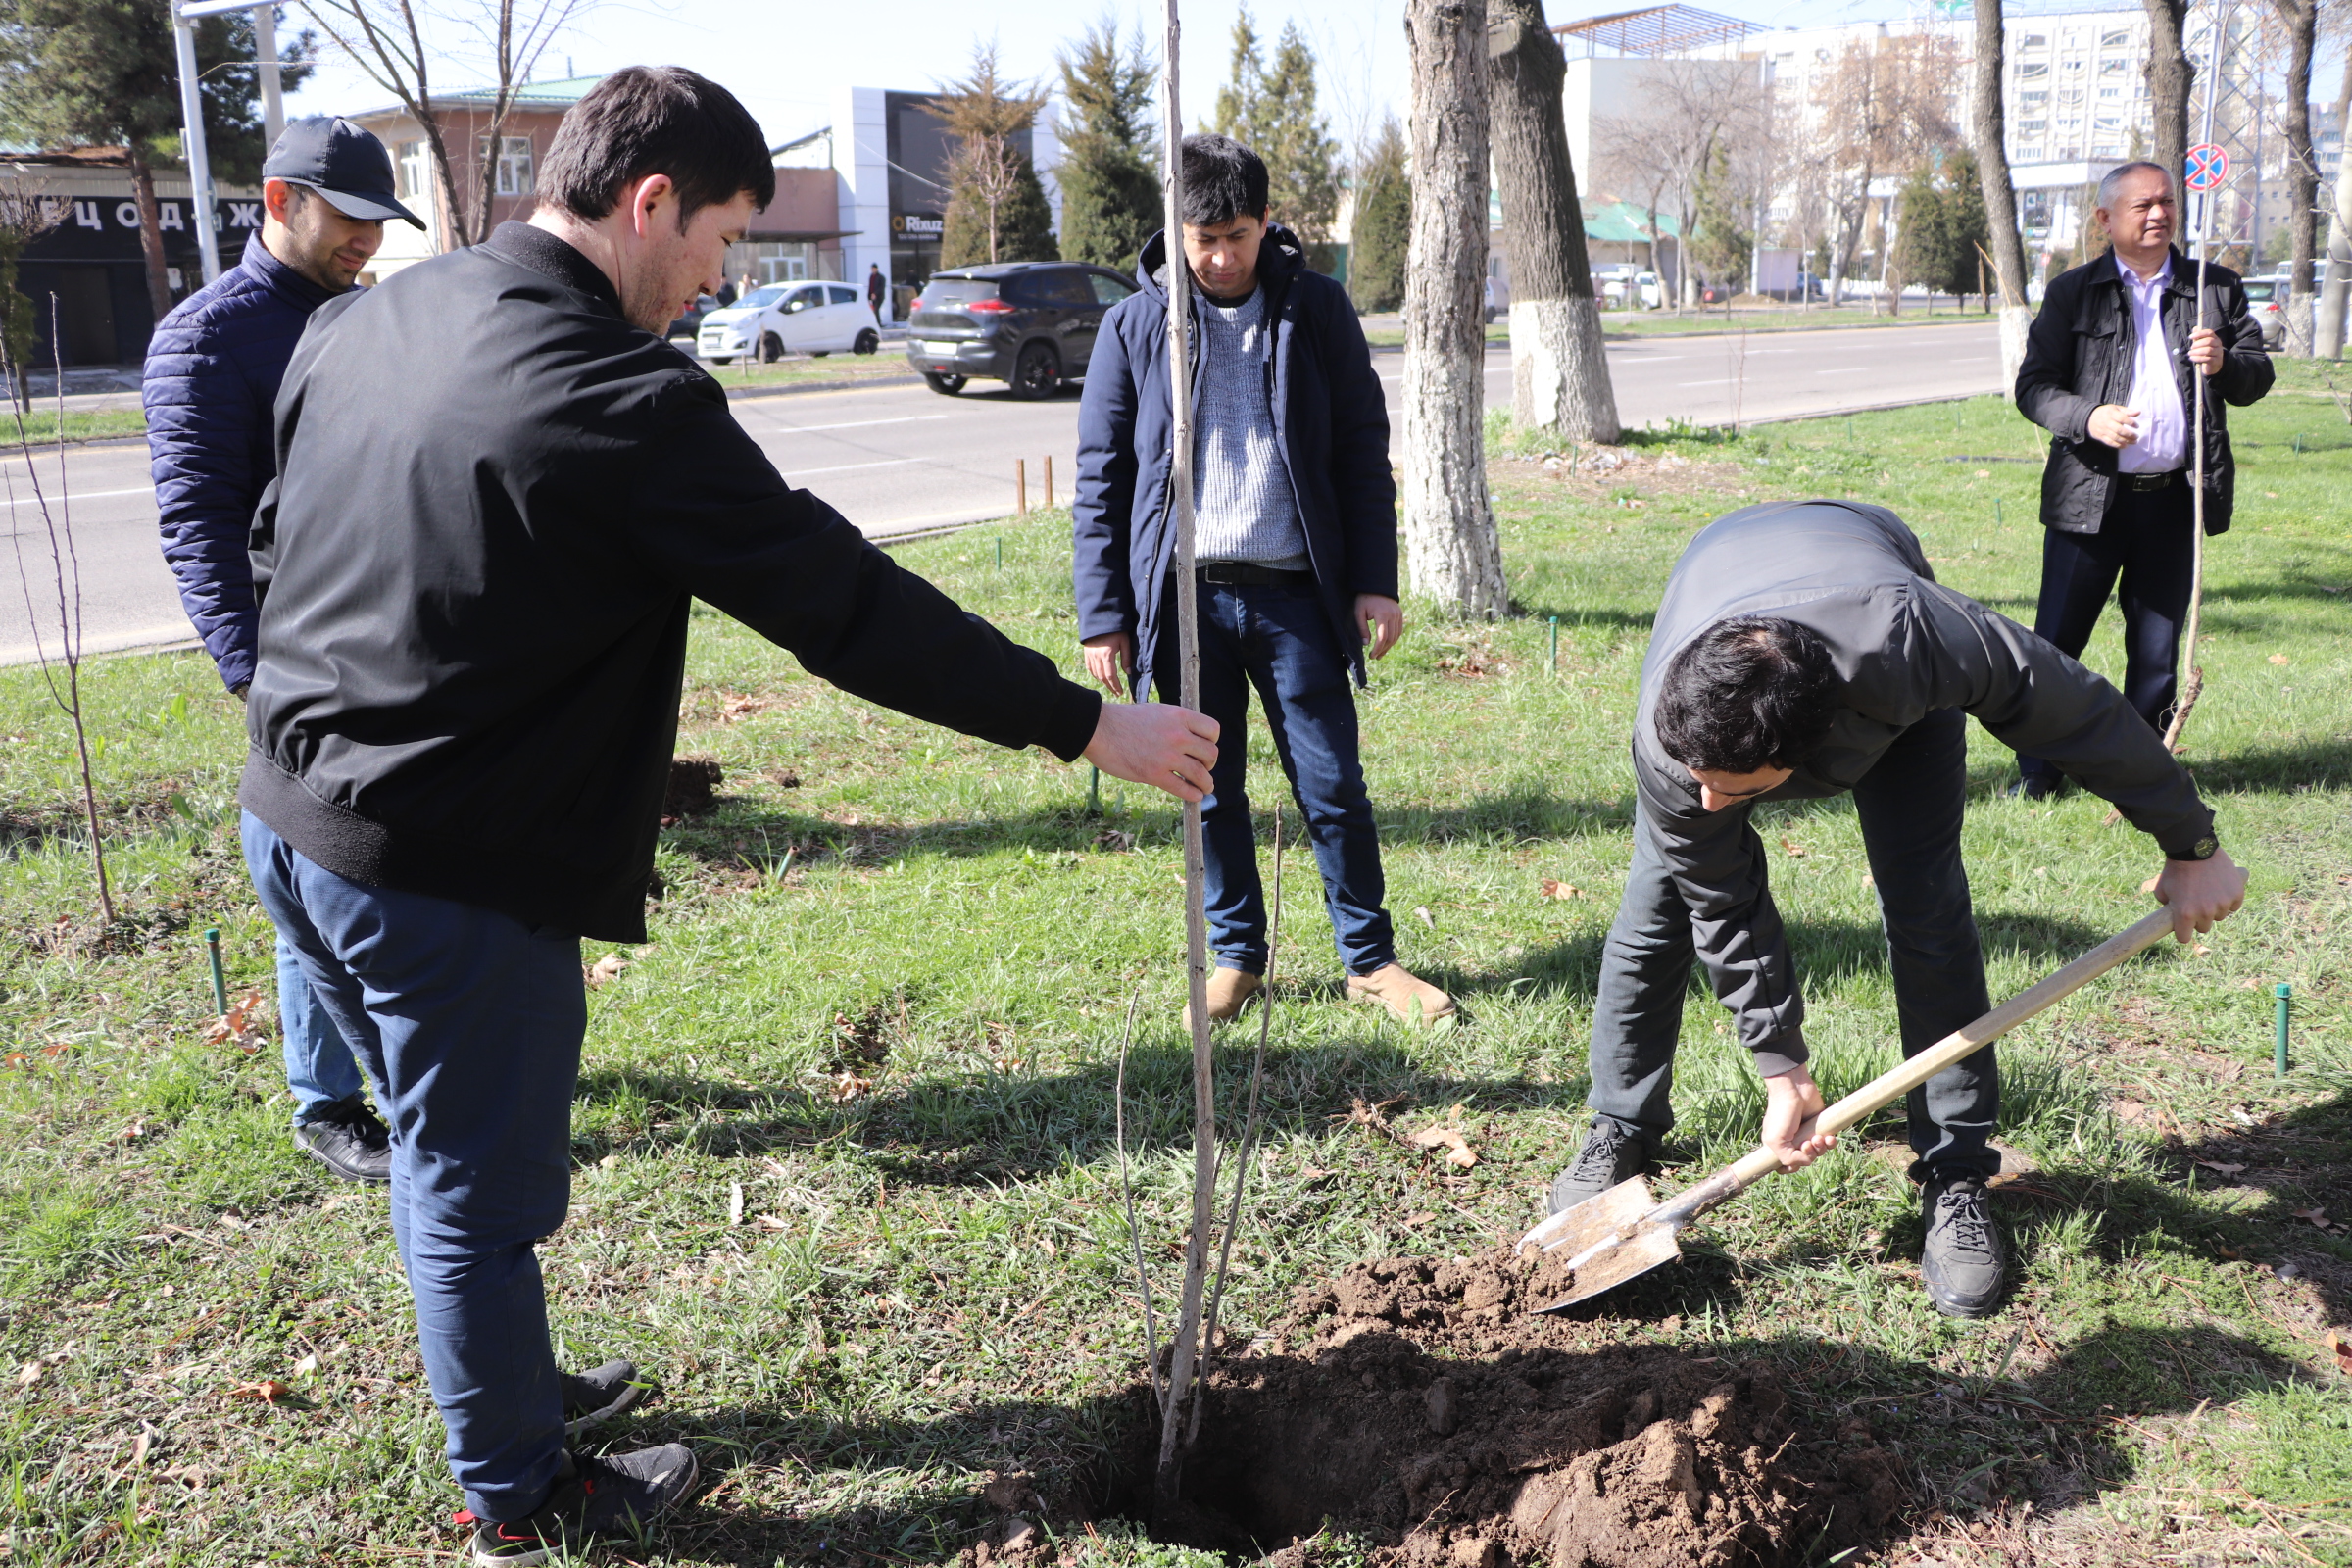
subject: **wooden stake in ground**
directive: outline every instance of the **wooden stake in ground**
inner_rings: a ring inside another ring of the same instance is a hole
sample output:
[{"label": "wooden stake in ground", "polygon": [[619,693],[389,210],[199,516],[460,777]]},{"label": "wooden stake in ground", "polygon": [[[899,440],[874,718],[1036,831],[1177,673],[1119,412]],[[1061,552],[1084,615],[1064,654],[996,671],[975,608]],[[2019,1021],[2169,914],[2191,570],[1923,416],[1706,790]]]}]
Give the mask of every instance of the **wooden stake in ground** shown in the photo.
[{"label": "wooden stake in ground", "polygon": [[[2203,689],[2203,673],[2196,661],[2196,646],[2200,628],[2207,473],[2205,428],[2211,379],[2193,364],[2191,368],[2192,409],[2192,585],[2180,662],[2185,671],[2163,742],[2169,754],[2175,747]],[[2221,45],[2227,30],[2229,4],[2224,0],[2214,16],[2199,144],[2210,143]],[[2207,239],[2215,192],[2207,191],[2200,198],[2194,239],[2197,265],[2195,328],[2206,327]]]},{"label": "wooden stake in ground", "polygon": [[[1193,1377],[1200,1354],[1210,1234],[1213,1226],[1216,1162],[1214,1068],[1206,996],[1207,963],[1204,907],[1204,853],[1200,805],[1187,802],[1183,808],[1188,994],[1193,1053],[1195,1102],[1195,1173],[1193,1213],[1153,1486],[1153,1513],[1164,1516],[1177,1504],[1183,1461],[1178,1448],[1197,1391]],[[1165,212],[1164,241],[1172,412],[1169,503],[1174,528],[1174,567],[1178,631],[1180,703],[1198,710],[1199,659],[1194,526],[1190,275],[1183,243],[1182,118],[1179,87],[1180,30],[1178,0],[1165,0],[1164,76]]]},{"label": "wooden stake in ground", "polygon": [[1406,19],[1412,76],[1410,110],[1412,199],[1404,308],[1402,522],[1410,586],[1451,615],[1492,619],[1505,612],[1508,595],[1484,466],[1484,281],[1488,265],[1490,138],[1485,0],[1408,0]]}]

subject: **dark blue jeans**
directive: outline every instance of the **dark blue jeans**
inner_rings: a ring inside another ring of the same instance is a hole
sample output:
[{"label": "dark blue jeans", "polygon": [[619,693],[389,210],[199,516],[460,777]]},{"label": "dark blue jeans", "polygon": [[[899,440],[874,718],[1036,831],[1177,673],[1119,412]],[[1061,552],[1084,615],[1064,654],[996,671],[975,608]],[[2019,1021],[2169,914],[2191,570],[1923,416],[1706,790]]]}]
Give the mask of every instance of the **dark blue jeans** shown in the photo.
[{"label": "dark blue jeans", "polygon": [[[1903,1054],[1908,1058],[1989,1009],[1983,958],[1959,847],[1966,789],[1964,714],[1942,709],[1903,732],[1852,791],[1887,941]],[[1646,819],[1637,808],[1634,857],[1618,914],[1603,948],[1591,1054],[1591,1108],[1655,1139],[1672,1129],[1672,1064],[1694,954],[1690,910],[1677,890]],[[1914,1180],[1940,1166],[1997,1174],[2000,1158],[1986,1144],[1998,1123],[1998,1078],[1994,1048],[1989,1045],[1909,1094],[1907,1107]]]},{"label": "dark blue jeans", "polygon": [[521,1518],[545,1500],[564,1447],[564,1415],[534,1244],[560,1227],[568,1203],[570,1107],[586,1018],[577,941],[471,905],[352,883],[305,858],[249,811],[242,816],[245,858],[262,904],[295,954],[313,996],[364,1062],[393,1139],[390,1218],[416,1310],[420,1350],[447,1434],[446,1453],[471,1511],[491,1520]]},{"label": "dark blue jeans", "polygon": [[[1211,795],[1203,804],[1206,919],[1217,965],[1262,975],[1267,963],[1266,914],[1246,782],[1248,694],[1254,685],[1321,870],[1337,947],[1348,973],[1361,976],[1396,961],[1393,925],[1387,912],[1378,836],[1360,763],[1357,717],[1349,671],[1315,588],[1203,583],[1199,585],[1200,709],[1221,725]],[[1172,607],[1152,660],[1160,699],[1176,702],[1180,664]]]},{"label": "dark blue jeans", "polygon": [[274,943],[282,1059],[296,1106],[293,1119],[299,1124],[360,1093],[363,1086],[362,1070],[352,1051],[325,1010],[315,1003],[293,948],[281,937]]}]

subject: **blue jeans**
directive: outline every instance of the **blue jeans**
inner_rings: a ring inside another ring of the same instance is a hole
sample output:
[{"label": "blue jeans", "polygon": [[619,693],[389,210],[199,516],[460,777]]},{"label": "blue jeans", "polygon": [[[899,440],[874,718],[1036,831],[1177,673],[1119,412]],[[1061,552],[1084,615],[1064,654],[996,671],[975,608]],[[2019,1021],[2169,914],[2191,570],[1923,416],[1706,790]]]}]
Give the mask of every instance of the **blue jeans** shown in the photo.
[{"label": "blue jeans", "polygon": [[353,1051],[336,1028],[329,1013],[315,1002],[292,946],[281,936],[274,942],[282,1057],[289,1088],[297,1103],[293,1119],[298,1125],[337,1103],[361,1094],[363,1074]]},{"label": "blue jeans", "polygon": [[392,1135],[391,1222],[415,1302],[421,1354],[447,1433],[446,1454],[470,1510],[491,1520],[521,1518],[545,1500],[564,1449],[564,1415],[534,1244],[561,1226],[568,1203],[570,1107],[586,1018],[577,941],[469,904],[351,883],[301,856],[249,811],[242,816],[245,858],[261,902],[293,951],[313,996],[362,1058]]},{"label": "blue jeans", "polygon": [[[1989,1009],[1983,958],[1959,846],[1966,792],[1966,720],[1958,710],[1940,710],[1904,731],[1852,791],[1888,945],[1903,1055],[1908,1058]],[[1637,808],[1634,855],[1620,909],[1603,948],[1590,1058],[1592,1109],[1654,1140],[1672,1129],[1672,1064],[1694,953],[1690,915],[1643,813]],[[1986,1146],[1999,1118],[1995,1049],[1989,1045],[1912,1091],[1906,1102],[1914,1180],[1940,1166],[1997,1174],[2000,1157]]]},{"label": "blue jeans", "polygon": [[[1364,975],[1396,961],[1393,924],[1387,912],[1378,835],[1360,764],[1357,718],[1348,666],[1314,587],[1199,584],[1200,709],[1221,725],[1211,795],[1203,804],[1206,919],[1217,965],[1262,975],[1267,963],[1266,916],[1255,841],[1246,790],[1246,725],[1250,688],[1256,687],[1274,743],[1312,843],[1340,956],[1348,974]],[[1180,661],[1172,609],[1152,664],[1162,701],[1177,701]]]}]

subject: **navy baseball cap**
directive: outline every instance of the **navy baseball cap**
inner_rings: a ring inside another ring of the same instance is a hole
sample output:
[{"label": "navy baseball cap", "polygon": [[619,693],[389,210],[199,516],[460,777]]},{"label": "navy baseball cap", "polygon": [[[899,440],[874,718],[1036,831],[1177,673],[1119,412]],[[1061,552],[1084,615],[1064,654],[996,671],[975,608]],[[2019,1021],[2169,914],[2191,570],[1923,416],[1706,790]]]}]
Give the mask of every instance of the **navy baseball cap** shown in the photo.
[{"label": "navy baseball cap", "polygon": [[270,152],[262,172],[264,179],[281,179],[310,188],[346,217],[363,220],[403,219],[422,230],[426,224],[395,198],[392,161],[379,138],[347,119],[319,116],[290,122]]}]

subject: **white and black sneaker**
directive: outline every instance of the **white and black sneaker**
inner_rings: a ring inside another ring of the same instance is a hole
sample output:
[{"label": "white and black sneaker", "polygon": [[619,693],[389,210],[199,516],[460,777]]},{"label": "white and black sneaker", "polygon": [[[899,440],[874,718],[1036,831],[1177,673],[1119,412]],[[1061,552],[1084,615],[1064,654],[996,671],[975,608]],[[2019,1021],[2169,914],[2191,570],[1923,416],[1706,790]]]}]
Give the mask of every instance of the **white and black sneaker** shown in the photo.
[{"label": "white and black sneaker", "polygon": [[295,1124],[293,1131],[295,1145],[345,1181],[387,1185],[390,1179],[391,1149],[387,1127],[357,1095],[326,1104]]},{"label": "white and black sneaker", "polygon": [[1548,1197],[1548,1212],[1556,1214],[1652,1169],[1652,1140],[1609,1116],[1595,1114],[1578,1159],[1554,1178]]},{"label": "white and black sneaker", "polygon": [[1988,1314],[1999,1300],[2006,1267],[2003,1249],[1991,1212],[1986,1178],[1974,1170],[1933,1170],[1922,1194],[1926,1235],[1922,1260],[1922,1279],[1934,1304],[1945,1315],[1974,1319]]},{"label": "white and black sneaker", "polygon": [[585,1374],[560,1373],[566,1439],[576,1438],[587,1429],[615,1418],[637,1405],[653,1388],[651,1380],[642,1377],[632,1361],[616,1358]]},{"label": "white and black sneaker", "polygon": [[549,1497],[524,1519],[494,1523],[461,1512],[456,1520],[475,1526],[467,1560],[476,1565],[539,1564],[575,1553],[595,1538],[641,1537],[655,1520],[683,1500],[696,1484],[700,1470],[689,1448],[673,1444],[602,1458],[565,1453]]}]

